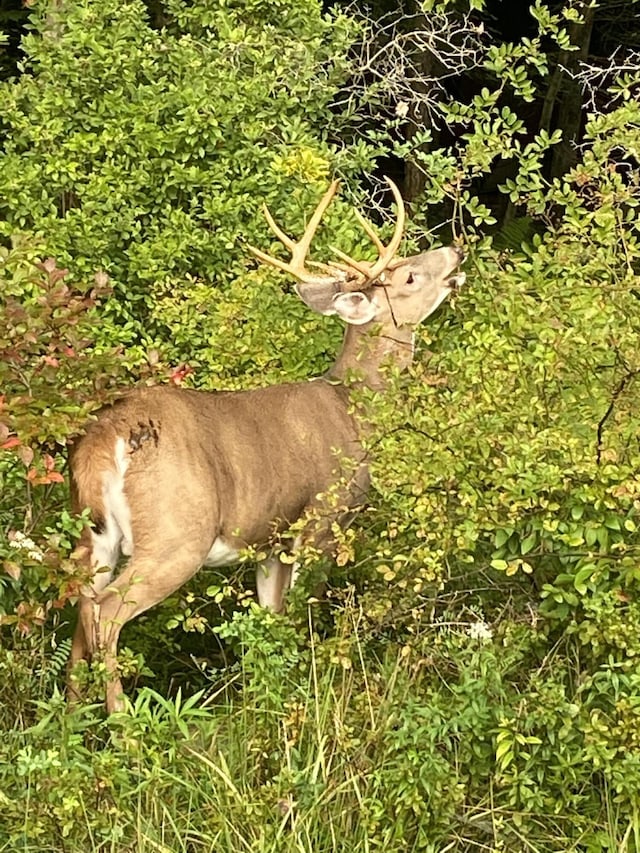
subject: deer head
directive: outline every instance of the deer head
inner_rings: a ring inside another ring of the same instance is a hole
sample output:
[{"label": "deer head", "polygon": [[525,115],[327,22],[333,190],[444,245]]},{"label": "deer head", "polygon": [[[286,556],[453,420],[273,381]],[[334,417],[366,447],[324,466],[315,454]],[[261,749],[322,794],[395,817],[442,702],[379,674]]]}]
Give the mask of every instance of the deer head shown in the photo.
[{"label": "deer head", "polygon": [[377,248],[379,258],[374,262],[358,261],[334,249],[341,262],[311,263],[318,271],[308,270],[306,259],[314,235],[325,211],[337,191],[338,181],[333,182],[317,206],[302,237],[296,242],[281,230],[265,206],[264,213],[273,232],[291,253],[291,261],[285,262],[250,246],[252,253],[265,263],[289,273],[297,279],[296,292],[309,308],[321,314],[338,316],[351,326],[381,325],[383,334],[389,330],[412,329],[433,313],[446,297],[464,283],[465,273],[455,272],[465,256],[461,248],[454,246],[437,249],[406,258],[395,257],[404,232],[405,212],[402,198],[396,185],[387,178],[397,205],[397,217],[393,235],[386,247],[366,219],[356,210],[356,216]]}]

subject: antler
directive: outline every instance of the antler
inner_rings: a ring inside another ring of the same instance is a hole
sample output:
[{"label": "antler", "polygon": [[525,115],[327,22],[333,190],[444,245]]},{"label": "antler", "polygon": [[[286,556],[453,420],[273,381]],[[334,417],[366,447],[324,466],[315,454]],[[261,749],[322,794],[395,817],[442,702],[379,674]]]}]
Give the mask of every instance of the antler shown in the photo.
[{"label": "antler", "polygon": [[355,270],[364,277],[366,282],[371,282],[378,278],[390,266],[399,247],[402,239],[406,218],[404,203],[400,192],[395,183],[390,178],[384,177],[392,192],[397,206],[397,217],[393,235],[388,245],[384,245],[372,227],[358,210],[354,211],[363,228],[376,246],[379,256],[378,260],[373,265],[363,262],[359,262],[337,249],[332,249],[345,263],[348,267]]},{"label": "antler", "polygon": [[[337,249],[332,249],[344,264],[334,264],[310,263],[332,275],[356,271],[358,279],[358,286],[374,281],[390,266],[402,240],[406,216],[404,204],[399,189],[389,177],[385,178],[393,194],[397,207],[397,219],[393,235],[388,245],[384,245],[372,227],[358,210],[354,211],[360,223],[377,248],[379,256],[378,260],[373,264],[356,260]],[[318,282],[318,277],[306,269],[305,262],[312,240],[323,215],[336,192],[339,184],[339,180],[334,180],[318,204],[301,238],[297,242],[290,238],[276,223],[265,204],[263,211],[270,228],[276,236],[291,253],[291,262],[286,262],[271,256],[250,244],[249,249],[260,261],[289,273],[302,282]]]},{"label": "antler", "polygon": [[[317,280],[317,276],[308,271],[305,266],[305,260],[309,250],[311,242],[323,215],[336,192],[339,184],[339,180],[334,180],[318,204],[301,238],[297,241],[292,240],[276,223],[266,205],[263,206],[263,211],[270,228],[276,236],[291,252],[291,262],[286,262],[271,256],[252,246],[249,246],[250,251],[259,259],[267,264],[289,273],[301,281]],[[320,265],[326,267],[329,265]]]}]

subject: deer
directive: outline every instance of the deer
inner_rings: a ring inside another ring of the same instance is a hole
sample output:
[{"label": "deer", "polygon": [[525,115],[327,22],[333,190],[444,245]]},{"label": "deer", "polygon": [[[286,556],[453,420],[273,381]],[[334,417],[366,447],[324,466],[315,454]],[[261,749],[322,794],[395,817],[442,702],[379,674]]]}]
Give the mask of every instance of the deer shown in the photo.
[{"label": "deer", "polygon": [[[397,255],[404,233],[406,213],[397,185],[387,179],[398,210],[391,240],[385,246],[370,223],[356,210],[356,216],[378,251],[377,261],[357,260],[333,248],[336,258],[323,264],[306,260],[316,230],[339,185],[333,180],[311,216],[301,238],[294,240],[276,224],[266,205],[263,210],[270,229],[291,255],[288,261],[249,246],[256,259],[294,278],[296,295],[315,313],[338,316],[346,325],[342,347],[332,367],[321,377],[255,389],[211,392],[163,385],[133,388],[100,412],[70,449],[72,507],[78,514],[88,507],[91,523],[83,529],[78,548],[90,579],[78,597],[78,617],[69,660],[68,693],[72,700],[80,697],[73,670],[76,663],[101,655],[106,667],[106,711],[123,710],[125,700],[117,666],[117,645],[122,626],[177,591],[203,566],[224,567],[237,563],[244,549],[255,547],[269,554],[256,568],[257,603],[278,613],[283,610],[286,593],[296,580],[295,556],[268,547],[277,535],[316,511],[323,495],[341,479],[347,459],[352,461],[340,499],[341,509],[356,510],[365,502],[370,479],[359,426],[350,403],[354,381],[384,392],[386,364],[403,369],[413,361],[414,329],[466,280],[459,268],[465,253],[455,244],[403,258]],[[306,540],[330,554],[330,516],[316,513],[316,523],[294,540],[293,549]],[[121,556],[127,559],[118,575],[115,570]]]}]

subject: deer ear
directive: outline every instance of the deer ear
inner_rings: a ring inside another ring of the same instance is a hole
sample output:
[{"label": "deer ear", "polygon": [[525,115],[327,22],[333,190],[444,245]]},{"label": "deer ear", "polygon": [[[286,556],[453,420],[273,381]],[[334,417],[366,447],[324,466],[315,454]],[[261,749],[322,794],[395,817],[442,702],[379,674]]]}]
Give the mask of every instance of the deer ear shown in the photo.
[{"label": "deer ear", "polygon": [[378,309],[375,300],[371,300],[363,293],[359,291],[341,293],[333,297],[333,312],[337,314],[346,322],[353,325],[363,325],[375,319]]},{"label": "deer ear", "polygon": [[319,278],[315,281],[307,281],[296,284],[295,290],[304,303],[312,310],[323,315],[331,315],[336,313],[334,306],[334,300],[339,292],[341,282],[337,279],[323,278]]}]

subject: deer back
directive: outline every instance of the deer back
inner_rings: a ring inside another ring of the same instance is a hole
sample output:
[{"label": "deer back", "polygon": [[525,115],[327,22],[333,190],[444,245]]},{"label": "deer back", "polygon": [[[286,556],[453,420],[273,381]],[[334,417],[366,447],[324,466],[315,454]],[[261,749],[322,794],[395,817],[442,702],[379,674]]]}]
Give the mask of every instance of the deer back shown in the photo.
[{"label": "deer back", "polygon": [[91,506],[94,523],[99,527],[104,523],[104,483],[111,477],[123,476],[134,539],[140,541],[148,517],[162,515],[170,528],[202,531],[202,535],[253,544],[265,542],[270,534],[290,523],[340,476],[340,455],[350,459],[360,454],[356,426],[349,412],[348,394],[345,388],[319,379],[310,382],[287,384],[249,391],[209,393],[161,386],[134,390],[102,412],[71,453],[75,506]]}]

